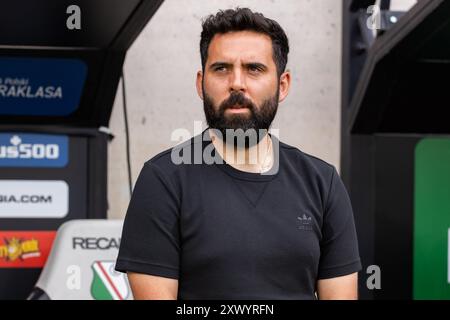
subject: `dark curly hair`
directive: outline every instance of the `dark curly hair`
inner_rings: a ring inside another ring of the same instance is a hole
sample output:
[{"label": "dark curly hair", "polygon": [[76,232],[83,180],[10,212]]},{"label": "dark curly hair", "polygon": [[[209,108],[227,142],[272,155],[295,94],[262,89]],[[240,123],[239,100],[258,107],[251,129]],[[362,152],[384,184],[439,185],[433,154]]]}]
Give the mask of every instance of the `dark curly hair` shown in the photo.
[{"label": "dark curly hair", "polygon": [[277,68],[278,77],[285,71],[288,59],[289,47],[288,39],[284,31],[279,24],[275,21],[265,17],[260,13],[253,12],[248,8],[237,8],[235,9],[221,10],[214,15],[210,15],[203,21],[200,44],[200,51],[203,72],[204,70],[208,55],[208,47],[215,34],[223,34],[235,31],[253,31],[267,35],[271,38],[273,50],[273,58]]}]

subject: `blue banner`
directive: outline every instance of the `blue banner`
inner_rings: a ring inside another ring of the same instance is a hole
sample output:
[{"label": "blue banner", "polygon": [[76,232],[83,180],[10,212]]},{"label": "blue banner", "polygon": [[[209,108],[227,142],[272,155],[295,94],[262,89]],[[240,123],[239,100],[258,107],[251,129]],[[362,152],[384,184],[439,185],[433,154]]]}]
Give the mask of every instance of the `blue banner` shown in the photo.
[{"label": "blue banner", "polygon": [[0,115],[46,116],[67,116],[74,112],[79,106],[82,93],[87,73],[87,66],[83,61],[75,59],[21,58],[0,57]]},{"label": "blue banner", "polygon": [[63,135],[34,134],[14,133],[0,133],[0,167],[65,167],[68,162],[68,137]]}]

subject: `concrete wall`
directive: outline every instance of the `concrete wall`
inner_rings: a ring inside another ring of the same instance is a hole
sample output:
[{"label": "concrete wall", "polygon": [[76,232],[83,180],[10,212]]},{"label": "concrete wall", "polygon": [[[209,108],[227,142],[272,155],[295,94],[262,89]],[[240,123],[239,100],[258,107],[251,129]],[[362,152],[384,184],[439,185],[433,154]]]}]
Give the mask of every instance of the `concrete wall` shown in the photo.
[{"label": "concrete wall", "polygon": [[[280,130],[280,139],[339,167],[340,145],[341,30],[342,0],[255,0],[251,1],[217,0],[166,0],[128,52],[125,67],[130,130],[133,184],[144,162],[156,154],[176,144],[170,138],[172,131],[178,128],[186,128],[193,133],[194,121],[202,121],[206,127],[202,104],[195,91],[195,73],[201,67],[198,45],[200,37],[202,17],[221,9],[239,6],[248,7],[278,21],[286,31],[290,41],[290,51],[288,67],[294,76],[290,95],[280,106],[273,127]],[[129,199],[123,114],[122,109],[122,93],[119,88],[110,124],[110,128],[116,137],[109,147],[108,175],[109,201],[110,208],[108,214],[110,218],[124,218]]]},{"label": "concrete wall", "polygon": [[411,7],[417,3],[417,0],[391,0],[391,4],[390,9],[394,11],[406,11],[410,9]]}]

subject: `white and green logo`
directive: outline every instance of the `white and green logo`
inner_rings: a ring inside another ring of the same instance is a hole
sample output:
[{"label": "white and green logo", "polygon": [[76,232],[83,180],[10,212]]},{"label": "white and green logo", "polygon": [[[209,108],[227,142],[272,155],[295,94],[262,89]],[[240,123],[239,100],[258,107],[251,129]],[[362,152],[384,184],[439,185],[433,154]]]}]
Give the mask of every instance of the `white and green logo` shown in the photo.
[{"label": "white and green logo", "polygon": [[114,270],[115,265],[115,261],[97,261],[92,264],[93,274],[93,280],[91,286],[91,293],[92,297],[96,300],[125,300],[128,298],[130,291],[129,285],[125,274],[119,273]]}]

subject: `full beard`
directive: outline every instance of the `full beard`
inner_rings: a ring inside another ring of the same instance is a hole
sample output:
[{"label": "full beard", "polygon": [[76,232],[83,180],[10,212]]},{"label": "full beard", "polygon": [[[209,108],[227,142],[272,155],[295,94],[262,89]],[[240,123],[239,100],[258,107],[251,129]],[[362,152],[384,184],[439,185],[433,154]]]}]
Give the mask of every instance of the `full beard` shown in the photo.
[{"label": "full beard", "polygon": [[[217,107],[215,107],[210,96],[208,96],[204,90],[204,110],[207,123],[210,128],[216,130],[216,135],[220,137],[226,144],[239,148],[248,148],[260,142],[262,138],[266,135],[276,115],[278,107],[279,91],[278,89],[275,95],[263,101],[259,108],[249,99],[245,97],[243,93],[238,92],[234,92]],[[236,105],[238,105],[244,108],[248,108],[247,112],[236,114],[230,113],[226,113],[226,110],[231,108]]]}]

